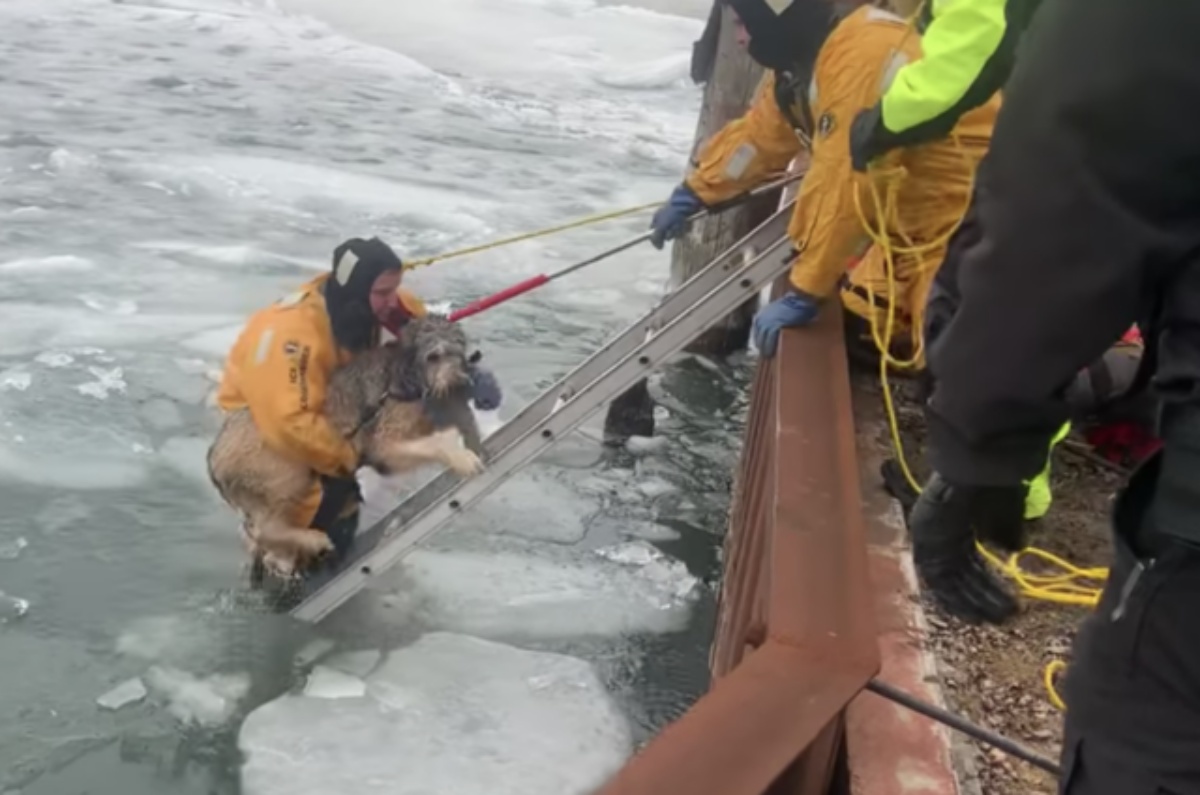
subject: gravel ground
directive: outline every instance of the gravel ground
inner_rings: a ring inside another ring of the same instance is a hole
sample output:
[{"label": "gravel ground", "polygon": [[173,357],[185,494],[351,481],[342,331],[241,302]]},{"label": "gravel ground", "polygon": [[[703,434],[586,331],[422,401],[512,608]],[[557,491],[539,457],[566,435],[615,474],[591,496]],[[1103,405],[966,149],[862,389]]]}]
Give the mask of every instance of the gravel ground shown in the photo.
[{"label": "gravel ground", "polygon": [[[1068,661],[1072,638],[1087,609],[1024,599],[1022,614],[1004,627],[971,627],[941,613],[928,600],[925,605],[946,698],[952,709],[1057,761],[1062,727],[1061,713],[1050,703],[1043,681],[1044,666],[1055,660]],[[1122,480],[1120,474],[1063,450],[1055,454],[1052,472],[1053,504],[1047,516],[1031,527],[1030,542],[1081,566],[1105,566],[1109,563],[1108,514],[1110,499]],[[1055,778],[1027,764],[972,742],[978,752],[977,763],[981,795],[1055,795]],[[893,383],[903,442],[910,465],[919,479],[927,472],[923,459],[923,421],[911,382]],[[855,377],[856,390],[879,397],[878,380],[861,373]],[[876,442],[888,450],[892,445],[885,428]]]}]

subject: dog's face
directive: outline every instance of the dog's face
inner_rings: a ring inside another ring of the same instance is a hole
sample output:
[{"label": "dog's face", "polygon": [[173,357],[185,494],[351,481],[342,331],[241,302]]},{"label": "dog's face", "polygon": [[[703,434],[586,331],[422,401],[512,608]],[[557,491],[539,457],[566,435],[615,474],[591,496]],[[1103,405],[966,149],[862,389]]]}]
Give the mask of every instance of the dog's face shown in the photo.
[{"label": "dog's face", "polygon": [[405,327],[401,340],[402,345],[408,350],[415,373],[422,383],[423,392],[434,397],[443,397],[455,391],[469,387],[471,380],[468,366],[479,359],[479,354],[469,355],[467,338],[460,325],[440,316],[431,315],[411,322]]}]

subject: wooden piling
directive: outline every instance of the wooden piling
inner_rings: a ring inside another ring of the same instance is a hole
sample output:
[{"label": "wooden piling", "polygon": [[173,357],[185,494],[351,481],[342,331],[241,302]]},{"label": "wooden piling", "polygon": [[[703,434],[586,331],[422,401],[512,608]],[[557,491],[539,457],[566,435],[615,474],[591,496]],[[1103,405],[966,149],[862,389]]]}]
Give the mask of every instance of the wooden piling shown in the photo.
[{"label": "wooden piling", "polygon": [[[706,140],[728,123],[745,113],[763,77],[763,70],[738,43],[733,14],[723,2],[714,1],[705,30],[693,47],[691,73],[694,82],[706,85],[691,158],[692,162]],[[773,191],[747,204],[695,223],[672,247],[670,290],[675,289],[771,215],[778,206],[778,191]],[[652,435],[654,430],[653,401],[644,379],[610,404],[604,428],[605,444],[620,446],[632,435]],[[690,352],[724,356],[746,347],[757,301],[753,299],[701,336],[686,349]]]},{"label": "wooden piling", "polygon": [[[737,42],[733,14],[723,3],[716,2],[708,27],[693,51],[692,75],[694,80],[705,83],[704,97],[696,132],[693,159],[706,141],[726,124],[745,113],[763,76],[763,70]],[[768,217],[778,205],[778,195],[765,195],[756,201],[698,222],[673,244],[670,289],[675,289]],[[749,302],[701,337],[687,349],[692,352],[725,356],[746,346],[750,324],[756,307],[754,302]]]}]

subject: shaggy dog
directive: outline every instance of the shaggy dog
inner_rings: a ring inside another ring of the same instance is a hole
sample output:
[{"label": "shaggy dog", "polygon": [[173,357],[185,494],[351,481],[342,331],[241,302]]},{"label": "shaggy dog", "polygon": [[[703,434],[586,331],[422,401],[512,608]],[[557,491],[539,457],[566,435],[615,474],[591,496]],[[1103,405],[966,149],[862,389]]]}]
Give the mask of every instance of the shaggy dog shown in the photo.
[{"label": "shaggy dog", "polygon": [[[398,340],[364,352],[332,375],[323,410],[329,421],[358,452],[360,466],[370,467],[385,475],[403,472],[431,462],[444,464],[460,475],[469,476],[482,470],[480,434],[470,405],[471,383],[468,366],[481,358],[478,352],[468,357],[466,336],[459,325],[434,315],[410,321]],[[241,514],[248,553],[276,575],[289,578],[333,547],[328,535],[319,530],[295,527],[288,519],[311,490],[318,477],[307,465],[268,448],[246,408],[228,414],[207,455],[210,478],[225,502]]]}]

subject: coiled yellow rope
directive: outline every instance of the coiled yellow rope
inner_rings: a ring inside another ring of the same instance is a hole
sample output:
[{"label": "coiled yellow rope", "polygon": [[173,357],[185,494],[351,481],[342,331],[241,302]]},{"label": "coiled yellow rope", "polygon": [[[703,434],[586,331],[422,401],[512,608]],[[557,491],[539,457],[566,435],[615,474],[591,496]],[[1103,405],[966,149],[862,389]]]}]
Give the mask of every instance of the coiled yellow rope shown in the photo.
[{"label": "coiled yellow rope", "polygon": [[[889,368],[914,369],[921,360],[924,342],[918,329],[913,329],[917,349],[909,360],[899,360],[891,351],[892,336],[895,330],[896,296],[895,258],[897,254],[916,255],[929,253],[945,245],[961,224],[966,206],[950,229],[932,242],[916,245],[901,229],[899,233],[907,245],[895,246],[887,229],[888,220],[895,218],[895,207],[899,183],[907,176],[904,167],[877,168],[872,166],[868,171],[871,199],[878,226],[872,224],[863,209],[860,189],[855,191],[855,207],[862,227],[883,253],[888,290],[885,326],[879,330],[874,295],[867,290],[871,308],[869,320],[872,336],[880,355],[880,379],[892,442],[901,468],[909,484],[919,493],[922,488],[913,475],[906,458],[888,377]],[[1094,607],[1099,601],[1102,583],[1108,578],[1108,569],[1079,567],[1043,549],[1031,547],[1002,559],[977,541],[977,548],[988,561],[1017,585],[1020,594],[1026,598],[1062,604]],[[1061,710],[1064,704],[1054,688],[1054,676],[1066,665],[1059,660],[1050,664],[1044,672],[1044,683],[1052,703]],[[1034,557],[1058,570],[1057,574],[1032,574],[1022,568],[1021,561],[1024,556]],[[975,167],[955,135],[954,141],[967,166],[971,181],[966,194],[971,196]],[[880,181],[887,186],[881,196]]]}]

